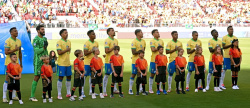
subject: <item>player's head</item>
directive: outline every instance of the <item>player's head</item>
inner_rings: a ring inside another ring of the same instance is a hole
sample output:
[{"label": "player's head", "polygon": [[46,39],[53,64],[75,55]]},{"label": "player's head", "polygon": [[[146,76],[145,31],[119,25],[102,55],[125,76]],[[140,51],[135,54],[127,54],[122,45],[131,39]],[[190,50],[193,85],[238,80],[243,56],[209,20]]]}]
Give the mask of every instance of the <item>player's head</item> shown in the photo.
[{"label": "player's head", "polygon": [[93,47],[92,49],[92,53],[95,55],[99,55],[100,53],[99,49],[97,48],[99,47]]},{"label": "player's head", "polygon": [[158,29],[153,29],[155,30],[151,30],[153,31],[151,32],[154,37],[155,38],[159,38],[160,36],[159,31],[158,33]]},{"label": "player's head", "polygon": [[138,53],[140,58],[143,58],[144,56],[144,51],[143,50],[139,50]]},{"label": "player's head", "polygon": [[77,57],[83,57],[83,51],[78,49],[76,51],[75,49],[74,55]]},{"label": "player's head", "polygon": [[10,56],[11,61],[15,63],[17,60],[17,55],[15,53],[11,53]]},{"label": "player's head", "polygon": [[193,40],[197,40],[198,38],[198,32],[197,31],[193,31],[192,34]]},{"label": "player's head", "polygon": [[233,31],[234,33],[233,28],[232,26],[228,26],[227,29],[228,34],[233,35]]},{"label": "player's head", "polygon": [[220,46],[216,46],[215,48],[215,52],[213,53],[217,54],[221,54],[221,47]]},{"label": "player's head", "polygon": [[39,36],[40,33],[41,36],[45,36],[45,30],[43,25],[38,25],[36,28],[36,30]]},{"label": "player's head", "polygon": [[67,39],[68,38],[68,34],[67,29],[64,29],[60,30],[59,34],[63,39]]},{"label": "player's head", "polygon": [[173,39],[176,40],[178,39],[178,32],[176,31],[172,31],[171,34]]},{"label": "player's head", "polygon": [[182,56],[184,52],[183,48],[178,48],[178,56]]},{"label": "player's head", "polygon": [[95,39],[96,37],[94,30],[90,30],[87,32],[87,36],[88,35],[90,39]]},{"label": "player's head", "polygon": [[114,54],[117,55],[119,53],[120,49],[120,47],[119,46],[115,46],[114,49]]},{"label": "player's head", "polygon": [[12,29],[11,27],[9,31],[11,35],[12,36],[17,37],[18,36],[18,32],[16,28],[17,27],[12,27]]},{"label": "player's head", "polygon": [[110,36],[115,36],[115,32],[113,28],[108,28],[107,30],[107,34]]},{"label": "player's head", "polygon": [[202,47],[198,46],[197,45],[196,52],[195,51],[196,55],[201,55],[202,53]]},{"label": "player's head", "polygon": [[235,48],[235,47],[240,51],[239,47],[237,46],[239,46],[238,43],[239,42],[238,39],[235,39],[232,41],[231,48]]},{"label": "player's head", "polygon": [[49,56],[45,55],[44,55],[40,57],[40,61],[41,59],[44,63],[48,64],[49,62]]},{"label": "player's head", "polygon": [[54,50],[51,50],[49,56],[50,59],[55,58],[53,59],[57,59],[57,58],[56,54]]},{"label": "player's head", "polygon": [[141,29],[136,29],[135,31],[135,35],[140,38],[143,38],[143,34]]},{"label": "player's head", "polygon": [[211,35],[214,36],[212,37],[217,39],[218,37],[218,33],[216,29],[214,29],[211,31]]},{"label": "player's head", "polygon": [[163,54],[163,46],[158,46],[157,49],[160,54]]}]

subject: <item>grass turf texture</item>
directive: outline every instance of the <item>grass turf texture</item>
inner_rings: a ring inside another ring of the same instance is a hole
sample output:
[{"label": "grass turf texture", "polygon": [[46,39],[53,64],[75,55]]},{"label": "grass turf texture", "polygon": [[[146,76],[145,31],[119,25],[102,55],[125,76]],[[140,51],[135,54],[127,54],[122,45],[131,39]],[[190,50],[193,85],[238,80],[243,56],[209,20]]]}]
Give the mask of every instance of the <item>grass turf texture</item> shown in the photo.
[{"label": "grass turf texture", "polygon": [[[35,95],[39,102],[32,102],[28,100],[31,92],[31,84],[33,80],[34,74],[28,74],[22,75],[21,83],[21,87],[22,99],[25,105],[19,105],[19,101],[14,101],[14,103],[11,107],[37,107],[38,108],[47,106],[48,107],[59,107],[63,108],[72,107],[172,107],[170,106],[177,107],[246,107],[250,105],[250,92],[249,94],[250,84],[248,79],[250,68],[248,64],[250,59],[248,56],[250,52],[249,48],[249,44],[250,38],[240,38],[239,41],[241,49],[243,53],[243,61],[241,65],[241,70],[239,74],[239,78],[238,83],[240,90],[232,90],[231,85],[231,72],[228,70],[226,73],[225,82],[225,86],[228,88],[222,92],[213,92],[213,76],[210,85],[210,90],[205,93],[201,91],[197,93],[194,92],[194,71],[192,74],[190,82],[190,90],[186,95],[180,94],[181,95],[176,94],[175,89],[175,80],[172,81],[172,92],[167,95],[162,95],[150,94],[147,96],[142,96],[140,93],[140,96],[130,95],[128,93],[129,79],[131,75],[131,43],[132,39],[119,39],[119,45],[121,48],[120,54],[123,55],[125,61],[124,80],[122,84],[122,89],[124,93],[124,98],[119,98],[119,96],[115,94],[115,98],[105,97],[105,99],[100,99],[98,95],[96,100],[91,99],[91,96],[88,95],[89,91],[88,77],[86,81],[85,92],[86,97],[83,102],[78,100],[74,102],[69,101],[66,97],[66,92],[65,79],[64,77],[62,92],[63,100],[57,100],[57,81],[58,77],[54,73],[52,95],[54,103],[42,103],[42,83],[40,78],[38,83]],[[72,45],[71,56],[71,65],[75,57],[73,53],[76,49],[83,49],[83,44],[88,40],[70,40]],[[208,43],[209,39],[200,39],[203,43],[203,54],[206,60],[206,66],[208,67],[209,56]],[[146,49],[145,57],[149,64],[151,55],[150,47],[149,43],[150,39],[145,39],[147,44]],[[99,42],[99,47],[101,52],[100,56],[104,54],[104,39],[98,39],[95,41]],[[49,40],[49,50],[56,50],[56,44],[57,40]],[[188,56],[186,53],[186,44],[189,39],[179,39],[183,44],[185,50],[184,55],[188,61]],[[4,81],[5,77],[1,74],[0,79],[1,84],[0,89],[1,98],[2,96],[2,85]],[[110,95],[110,90],[111,78],[110,76],[107,88],[108,95]],[[0,103],[0,107],[10,107],[7,103]],[[154,81],[153,89],[156,94],[156,84]],[[96,86],[95,92],[99,94],[98,84]],[[135,84],[134,82],[133,89],[134,95],[136,90]],[[170,39],[164,39],[165,46]],[[148,83],[145,88],[148,92]],[[75,93],[78,96],[78,88]],[[148,71],[147,78],[150,74]],[[72,86],[73,84],[73,78],[72,80]],[[167,82],[166,87],[167,89]]]}]

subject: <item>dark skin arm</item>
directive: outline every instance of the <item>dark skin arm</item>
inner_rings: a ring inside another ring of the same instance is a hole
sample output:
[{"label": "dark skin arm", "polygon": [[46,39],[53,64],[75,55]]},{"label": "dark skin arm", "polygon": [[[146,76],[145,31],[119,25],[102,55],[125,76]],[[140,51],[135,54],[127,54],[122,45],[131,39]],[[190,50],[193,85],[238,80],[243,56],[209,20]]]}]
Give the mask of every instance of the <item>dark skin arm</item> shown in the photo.
[{"label": "dark skin arm", "polygon": [[84,55],[86,56],[92,53],[93,52],[86,50],[88,49],[84,49]]},{"label": "dark skin arm", "polygon": [[[138,55],[139,53],[137,52],[140,52],[135,50],[137,49],[131,49],[132,51],[133,56],[134,55]],[[145,46],[144,49],[143,51],[145,51]]]},{"label": "dark skin arm", "polygon": [[66,48],[68,49],[61,51],[63,50],[57,50],[59,56],[60,55],[61,55],[65,53],[70,51],[70,48]]},{"label": "dark skin arm", "polygon": [[223,49],[227,49],[231,47],[231,43],[230,45],[227,45],[223,44]]},{"label": "dark skin arm", "polygon": [[180,47],[176,47],[175,49],[171,50],[166,50],[166,54],[170,54],[176,51],[178,51],[176,50]]},{"label": "dark skin arm", "polygon": [[9,49],[11,48],[5,48],[5,54],[8,55],[17,51],[20,49],[21,49],[21,47],[17,47],[16,45],[15,49],[11,50]]},{"label": "dark skin arm", "polygon": [[157,48],[153,47],[151,47],[151,51],[153,52],[157,52],[158,51]]},{"label": "dark skin arm", "polygon": [[107,54],[113,51],[114,47],[112,48],[105,48],[105,53]]},{"label": "dark skin arm", "polygon": [[187,54],[191,54],[196,51],[194,50],[196,49],[190,50],[192,49],[187,49]]}]

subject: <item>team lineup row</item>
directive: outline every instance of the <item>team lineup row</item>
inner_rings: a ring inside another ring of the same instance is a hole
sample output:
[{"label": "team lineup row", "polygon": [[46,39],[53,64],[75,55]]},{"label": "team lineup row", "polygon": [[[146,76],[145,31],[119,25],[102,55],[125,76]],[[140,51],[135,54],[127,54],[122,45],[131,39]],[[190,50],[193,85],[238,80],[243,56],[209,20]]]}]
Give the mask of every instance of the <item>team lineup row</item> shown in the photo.
[{"label": "team lineup row", "polygon": [[[151,32],[154,37],[150,42],[150,46],[152,53],[149,69],[151,74],[149,80],[149,93],[154,93],[152,88],[154,76],[156,76],[155,81],[157,84],[157,94],[171,92],[172,77],[175,71],[176,90],[177,94],[181,94],[179,90],[185,95],[184,81],[186,80],[186,91],[189,91],[189,85],[191,72],[195,70],[195,92],[201,89],[205,92],[209,89],[212,73],[214,77],[214,91],[222,91],[222,89],[226,89],[223,83],[226,69],[231,69],[232,73],[232,77],[233,89],[240,89],[237,85],[238,73],[240,71],[241,57],[241,51],[238,46],[238,41],[237,37],[233,36],[233,26],[227,27],[228,34],[222,38],[222,41],[218,39],[218,33],[215,29],[211,31],[212,39],[208,41],[209,50],[211,54],[209,64],[207,79],[207,85],[205,88],[205,75],[206,69],[204,56],[202,54],[202,42],[198,38],[198,32],[194,31],[192,33],[193,38],[187,43],[187,52],[189,55],[188,63],[185,57],[182,56],[184,52],[182,44],[178,39],[178,32],[174,30],[171,34],[173,39],[169,42],[167,44],[165,48],[166,54],[170,54],[168,59],[163,53],[164,42],[160,39],[159,30],[155,29]],[[74,84],[71,91],[71,76],[72,74],[70,61],[71,43],[68,39],[68,33],[66,29],[62,29],[59,33],[61,38],[56,45],[58,57],[57,63],[57,76],[59,76],[57,83],[58,99],[62,99],[61,89],[64,76],[66,76],[66,85],[67,93],[66,97],[69,97],[71,101],[75,100],[74,95],[75,89],[79,87],[79,100],[83,100],[84,92],[85,78],[90,75],[89,82],[89,92],[94,100],[98,94],[94,93],[95,84],[99,84],[100,98],[104,98],[104,96],[108,96],[106,91],[108,78],[112,74],[111,94],[110,97],[114,98],[114,90],[118,93],[120,97],[123,97],[122,89],[124,61],[122,55],[119,55],[120,48],[118,45],[118,40],[114,38],[115,32],[113,28],[108,28],[106,33],[110,36],[105,41],[105,67],[101,58],[97,56],[101,53],[98,49],[99,45],[95,40],[96,36],[94,30],[89,30],[87,33],[89,40],[85,42],[83,51],[81,50],[76,50],[73,54],[77,57],[74,62]],[[20,89],[21,70],[22,64],[21,41],[16,38],[18,36],[18,32],[15,27],[10,29],[11,37],[5,41],[5,49],[6,59],[5,61],[6,79],[3,86],[3,102],[8,102],[7,97],[6,99],[7,90],[9,90],[9,104],[13,104],[13,99],[19,99],[19,103],[22,104]],[[48,92],[49,102],[53,102],[51,96],[52,83],[51,85],[53,71],[51,66],[49,64],[49,60],[47,48],[48,46],[47,38],[45,36],[45,28],[41,24],[36,28],[38,35],[33,39],[34,57],[34,80],[32,83],[30,101],[38,101],[35,97],[36,85],[42,75],[43,89],[43,102],[46,103],[46,92]],[[145,90],[145,85],[147,81],[146,77],[148,68],[147,61],[144,57],[144,52],[146,47],[146,43],[143,39],[143,32],[139,29],[135,30],[136,39],[133,40],[131,45],[132,57],[132,74],[129,81],[129,94],[133,94],[132,88],[133,86],[135,76],[137,75],[136,84],[136,95],[139,95],[140,90],[144,96],[149,94]],[[168,82],[168,89],[165,89],[165,82]],[[185,72],[187,66],[187,76],[185,80]],[[103,77],[103,65],[105,68],[105,73]],[[120,90],[117,90],[116,84],[117,82]],[[179,81],[181,83],[181,87],[179,88]],[[168,73],[168,81],[166,77]],[[18,98],[15,95],[17,92]],[[20,66],[18,63],[20,60]],[[202,82],[202,88],[200,85]]]}]

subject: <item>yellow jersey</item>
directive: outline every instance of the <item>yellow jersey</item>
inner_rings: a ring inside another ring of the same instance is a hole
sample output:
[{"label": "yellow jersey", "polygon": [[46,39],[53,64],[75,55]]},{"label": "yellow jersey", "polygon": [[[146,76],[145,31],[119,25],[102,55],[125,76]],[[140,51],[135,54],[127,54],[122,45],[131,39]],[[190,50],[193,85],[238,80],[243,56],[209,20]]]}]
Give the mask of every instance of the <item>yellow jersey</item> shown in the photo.
[{"label": "yellow jersey", "polygon": [[[70,66],[70,52],[67,52],[63,54],[58,56],[58,65],[61,66]],[[57,41],[57,46],[56,44],[57,50],[61,50],[62,51],[68,49],[66,48],[71,48],[71,42],[68,40],[64,41],[66,40],[60,39],[61,40]]]},{"label": "yellow jersey", "polygon": [[[13,50],[17,47],[15,46],[20,47],[21,47],[21,41],[20,40],[16,38],[16,40],[15,40],[11,37],[9,38],[5,41],[5,45],[3,46],[6,48],[10,48],[8,49]],[[10,55],[6,55],[5,62],[6,67],[9,63],[11,63]],[[17,61],[16,61],[18,64],[19,60],[19,50],[15,52],[14,52],[17,56]]]},{"label": "yellow jersey", "polygon": [[[150,47],[155,47],[157,49],[158,46],[163,46],[164,48],[164,44],[163,40],[159,39],[158,40],[154,38],[155,39],[150,40]],[[155,58],[157,54],[158,56],[159,52],[157,50],[156,52],[152,52],[151,58],[151,62],[155,62]]]},{"label": "yellow jersey", "polygon": [[[222,49],[222,41],[218,39],[216,41],[213,37],[213,39],[210,39],[208,43],[208,47],[213,49],[217,46],[220,46]],[[212,57],[213,53],[210,53],[210,57],[209,62],[213,61],[212,60]]]},{"label": "yellow jersey", "polygon": [[[118,40],[117,39],[113,39],[110,37],[108,37],[105,41],[104,45],[106,50],[106,48],[112,48],[117,45],[118,45]],[[110,51],[112,52],[107,53],[105,59],[105,63],[109,63],[110,62],[110,58],[113,54],[114,56],[114,51]]]},{"label": "yellow jersey", "polygon": [[[177,47],[183,48],[182,43],[181,42],[177,40],[177,42],[174,42],[174,40],[172,40],[169,42],[168,43],[166,46],[166,50],[173,50]],[[178,55],[178,51],[174,51],[176,52],[171,53],[169,57],[169,63],[173,62]]]},{"label": "yellow jersey", "polygon": [[[236,36],[229,37],[231,36],[227,35],[222,38],[222,43],[226,45],[227,47],[227,45],[231,45],[231,44],[234,39],[238,39],[237,38]],[[230,58],[229,53],[230,48],[226,48],[228,49],[224,49],[224,58]]]},{"label": "yellow jersey", "polygon": [[[187,49],[193,50],[193,49],[197,47],[195,46],[199,46],[202,47],[202,42],[199,40],[194,41],[193,39],[192,39],[188,41],[187,44]],[[195,52],[191,53],[193,54],[189,54],[189,62],[194,62],[194,60]]]},{"label": "yellow jersey", "polygon": [[[93,47],[99,47],[98,42],[95,42],[97,41],[92,42],[89,40],[85,42],[84,46],[84,50],[92,51]],[[93,53],[90,54],[84,57],[84,61],[85,65],[90,65],[90,63],[91,59],[95,56],[94,55]]]},{"label": "yellow jersey", "polygon": [[[131,49],[135,49],[136,51],[143,50],[145,49],[146,45],[146,44],[145,40],[141,39],[142,40],[138,40],[137,38],[133,40],[131,45]],[[135,64],[135,62],[139,57],[138,53],[137,55],[132,55],[132,64]]]}]

